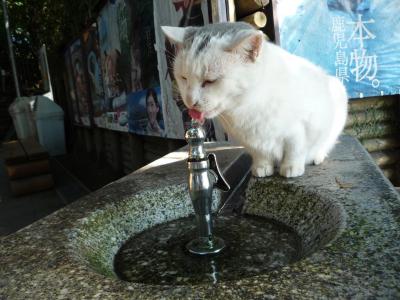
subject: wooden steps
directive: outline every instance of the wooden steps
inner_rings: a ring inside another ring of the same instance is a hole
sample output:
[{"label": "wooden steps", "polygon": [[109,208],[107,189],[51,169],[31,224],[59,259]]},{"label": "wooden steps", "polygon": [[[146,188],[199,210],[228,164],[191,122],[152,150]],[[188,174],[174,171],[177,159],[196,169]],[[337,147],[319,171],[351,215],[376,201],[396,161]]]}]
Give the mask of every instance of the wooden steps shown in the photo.
[{"label": "wooden steps", "polygon": [[53,178],[50,172],[49,156],[46,150],[34,139],[30,138],[31,139],[16,140],[9,142],[3,144],[5,165],[7,174],[10,180],[11,189],[14,195],[21,195],[44,190],[51,188],[54,186]]}]

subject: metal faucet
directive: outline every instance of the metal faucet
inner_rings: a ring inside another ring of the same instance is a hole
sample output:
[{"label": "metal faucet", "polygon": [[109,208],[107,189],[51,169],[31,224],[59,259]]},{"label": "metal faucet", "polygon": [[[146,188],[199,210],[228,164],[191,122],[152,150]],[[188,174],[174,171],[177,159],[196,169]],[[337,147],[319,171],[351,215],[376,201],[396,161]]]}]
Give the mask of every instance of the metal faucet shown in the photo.
[{"label": "metal faucet", "polygon": [[215,187],[223,191],[229,191],[230,187],[221,173],[218,166],[215,154],[211,153],[207,155],[204,145],[206,137],[204,130],[198,122],[193,120],[191,127],[186,131],[185,138],[189,145],[189,154],[187,163],[189,172],[188,180],[189,186],[189,192],[196,216],[198,231],[198,237],[187,244],[186,247],[190,253],[204,255],[218,253],[225,247],[225,242],[220,238],[213,235],[212,210],[212,196],[213,188]]}]

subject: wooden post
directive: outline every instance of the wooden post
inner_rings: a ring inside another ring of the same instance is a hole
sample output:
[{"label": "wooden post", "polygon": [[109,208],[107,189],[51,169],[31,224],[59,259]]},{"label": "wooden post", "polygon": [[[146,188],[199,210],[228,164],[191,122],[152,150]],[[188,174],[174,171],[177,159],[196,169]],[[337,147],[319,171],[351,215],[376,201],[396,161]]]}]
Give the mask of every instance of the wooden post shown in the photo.
[{"label": "wooden post", "polygon": [[385,150],[392,149],[400,148],[400,140],[396,137],[383,137],[383,138],[363,139],[362,142],[363,146],[370,152]]},{"label": "wooden post", "polygon": [[269,0],[235,0],[237,16],[242,17],[247,16],[261,9],[267,5],[269,4]]},{"label": "wooden post", "polygon": [[228,16],[228,21],[231,22],[236,22],[236,9],[235,5],[234,0],[228,0],[227,3],[228,7],[227,8]]},{"label": "wooden post", "polygon": [[267,23],[267,19],[266,15],[262,12],[256,12],[252,14],[245,17],[241,19],[240,20],[248,23],[258,29],[265,27]]},{"label": "wooden post", "polygon": [[366,139],[376,138],[388,136],[392,135],[397,134],[397,128],[394,124],[388,123],[379,123],[372,126],[366,126],[354,127],[348,128],[344,130],[344,133],[354,136],[361,140]]},{"label": "wooden post", "polygon": [[349,113],[346,122],[346,128],[362,124],[373,124],[385,122],[394,122],[397,117],[396,111],[392,109],[367,109],[363,111],[353,112]]},{"label": "wooden post", "polygon": [[372,152],[371,155],[375,162],[379,167],[383,168],[386,166],[388,166],[396,164],[400,159],[400,150],[394,149],[391,150],[381,151]]},{"label": "wooden post", "polygon": [[355,112],[364,111],[368,109],[378,109],[385,108],[394,107],[398,101],[396,97],[394,96],[389,96],[385,97],[373,97],[366,99],[357,100],[353,100],[349,102],[349,113]]},{"label": "wooden post", "polygon": [[225,0],[212,0],[211,3],[212,23],[216,23],[225,22],[227,19],[228,18],[226,10],[226,5]]}]

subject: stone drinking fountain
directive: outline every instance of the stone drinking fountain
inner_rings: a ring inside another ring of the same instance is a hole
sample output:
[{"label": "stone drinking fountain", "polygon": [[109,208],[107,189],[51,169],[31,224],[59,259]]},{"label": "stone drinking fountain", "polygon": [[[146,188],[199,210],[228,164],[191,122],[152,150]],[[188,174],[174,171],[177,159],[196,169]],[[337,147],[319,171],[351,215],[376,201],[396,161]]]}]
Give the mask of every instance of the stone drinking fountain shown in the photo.
[{"label": "stone drinking fountain", "polygon": [[[400,298],[400,200],[398,194],[357,140],[348,136],[342,136],[329,158],[320,166],[307,166],[304,176],[289,179],[276,176],[265,178],[253,178],[250,174],[251,159],[243,148],[220,142],[196,146],[196,138],[192,139],[191,155],[188,147],[178,150],[83,198],[15,233],[0,239],[0,299],[82,299],[86,298],[117,299],[253,299],[284,298],[309,299],[334,298]],[[188,191],[188,165],[191,169],[193,178],[199,177],[225,184],[220,178],[224,177],[232,189],[222,194],[217,187],[213,190],[206,205],[193,204]],[[186,247],[193,249],[190,242],[197,237],[204,243],[199,248],[214,251],[216,237],[225,240],[225,246],[218,254],[200,255],[189,252]],[[216,154],[220,171],[216,171],[213,158],[208,162],[210,169],[202,169],[206,163],[188,160],[189,156],[207,158],[205,151]],[[197,228],[195,211],[199,212],[199,206],[201,212],[197,218],[201,222]],[[201,223],[213,217],[215,223]]]}]

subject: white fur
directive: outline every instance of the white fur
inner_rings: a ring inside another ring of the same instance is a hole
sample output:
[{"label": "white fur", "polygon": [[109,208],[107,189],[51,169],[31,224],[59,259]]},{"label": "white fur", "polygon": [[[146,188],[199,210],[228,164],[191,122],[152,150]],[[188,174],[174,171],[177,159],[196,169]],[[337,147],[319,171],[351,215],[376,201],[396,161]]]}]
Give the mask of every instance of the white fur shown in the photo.
[{"label": "white fur", "polygon": [[[304,59],[293,55],[263,39],[261,45],[253,42],[263,34],[258,31],[253,30],[241,35],[239,43],[236,37],[226,35],[212,37],[206,49],[196,54],[196,43],[200,43],[200,39],[193,38],[193,47],[185,47],[177,54],[174,67],[175,76],[185,104],[189,107],[205,112],[207,118],[218,117],[227,132],[244,145],[253,158],[252,173],[258,177],[271,176],[274,172],[274,167],[278,165],[281,176],[290,177],[300,176],[304,173],[305,165],[309,163],[320,164],[331,150],[344,126],[347,114],[347,97],[345,88],[339,80],[326,74],[323,70]],[[255,60],[249,59],[247,50],[255,48]],[[236,48],[232,50],[229,46],[233,44]],[[211,83],[204,82],[218,79]]]}]

